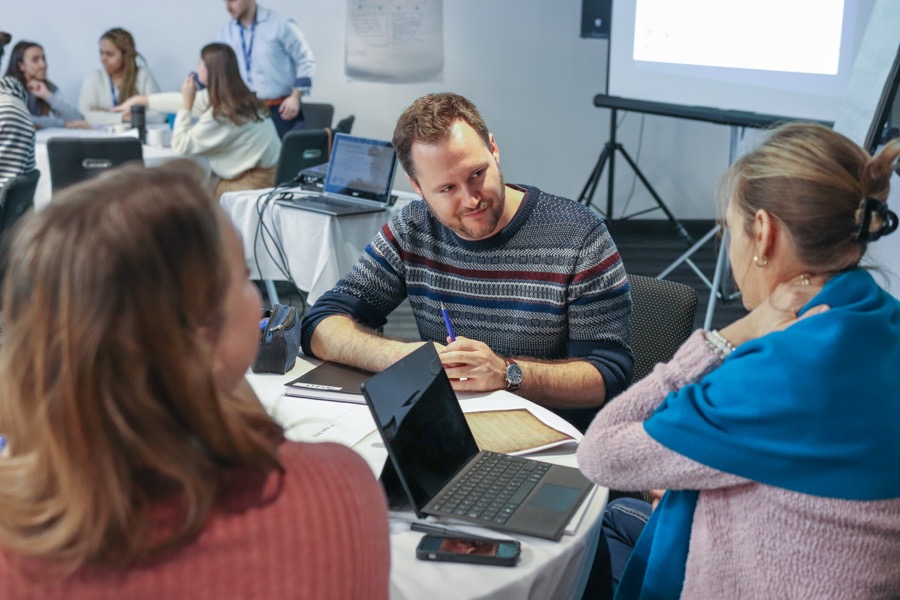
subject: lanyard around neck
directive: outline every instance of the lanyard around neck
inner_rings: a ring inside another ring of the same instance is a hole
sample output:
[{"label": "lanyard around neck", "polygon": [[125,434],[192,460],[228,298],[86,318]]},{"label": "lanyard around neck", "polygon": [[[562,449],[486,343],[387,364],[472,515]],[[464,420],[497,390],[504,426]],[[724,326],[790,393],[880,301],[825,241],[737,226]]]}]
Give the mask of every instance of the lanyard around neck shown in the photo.
[{"label": "lanyard around neck", "polygon": [[118,93],[114,84],[111,75],[110,78],[110,90],[112,98],[112,102],[113,106],[117,106],[119,104],[118,99]]},{"label": "lanyard around neck", "polygon": [[245,40],[245,30],[240,20],[236,20],[240,33],[243,56],[245,64],[247,80],[248,84],[252,82],[251,68],[251,64],[253,45],[255,38],[255,29],[257,22],[257,14],[254,14],[253,21],[250,26],[249,45]]}]

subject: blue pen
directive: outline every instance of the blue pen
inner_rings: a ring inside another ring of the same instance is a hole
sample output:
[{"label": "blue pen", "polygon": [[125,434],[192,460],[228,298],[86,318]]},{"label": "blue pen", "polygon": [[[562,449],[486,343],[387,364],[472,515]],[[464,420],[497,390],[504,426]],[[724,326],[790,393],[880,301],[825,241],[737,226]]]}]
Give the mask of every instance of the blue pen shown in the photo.
[{"label": "blue pen", "polygon": [[451,342],[454,342],[456,338],[450,319],[449,314],[441,301],[441,313]]}]

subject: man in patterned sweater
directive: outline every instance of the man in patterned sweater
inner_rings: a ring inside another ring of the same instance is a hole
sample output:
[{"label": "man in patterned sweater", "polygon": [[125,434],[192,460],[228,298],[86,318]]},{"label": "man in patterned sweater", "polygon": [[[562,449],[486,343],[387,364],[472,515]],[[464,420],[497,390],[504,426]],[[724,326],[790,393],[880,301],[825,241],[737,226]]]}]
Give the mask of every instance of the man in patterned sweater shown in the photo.
[{"label": "man in patterned sweater", "polygon": [[[603,221],[584,206],[528,186],[506,184],[499,169],[499,149],[474,105],[460,95],[444,93],[420,97],[400,116],[392,139],[401,163],[421,201],[413,201],[388,223],[367,247],[354,269],[318,300],[302,322],[302,346],[305,354],[374,371],[382,370],[424,343],[389,340],[375,332],[405,297],[409,299],[422,340],[435,343],[454,390],[472,392],[507,389],[559,413],[584,431],[599,407],[630,384],[633,362],[629,348],[631,300],[622,261]],[[451,341],[441,315],[441,304],[448,310],[457,337]]]}]

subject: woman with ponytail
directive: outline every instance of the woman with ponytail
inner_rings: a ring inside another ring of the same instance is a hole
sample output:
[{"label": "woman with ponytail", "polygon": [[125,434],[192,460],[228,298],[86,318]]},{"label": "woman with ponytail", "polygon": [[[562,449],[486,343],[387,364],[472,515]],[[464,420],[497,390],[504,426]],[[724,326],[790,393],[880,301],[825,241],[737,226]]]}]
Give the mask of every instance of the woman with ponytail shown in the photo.
[{"label": "woman with ponytail", "polygon": [[[668,489],[643,528],[618,584],[617,598],[900,598],[900,433],[900,304],[860,264],[870,243],[897,230],[898,216],[887,204],[890,177],[900,152],[900,141],[894,141],[873,157],[844,136],[816,124],[790,124],[775,129],[760,146],[737,161],[724,176],[720,196],[727,205],[725,224],[731,237],[728,252],[734,276],[749,314],[720,331],[696,331],[671,360],[615,399],[597,415],[578,450],[579,466],[595,482],[616,489]],[[622,549],[622,515],[638,516],[633,505],[605,521],[615,529],[607,537],[612,555]]]}]

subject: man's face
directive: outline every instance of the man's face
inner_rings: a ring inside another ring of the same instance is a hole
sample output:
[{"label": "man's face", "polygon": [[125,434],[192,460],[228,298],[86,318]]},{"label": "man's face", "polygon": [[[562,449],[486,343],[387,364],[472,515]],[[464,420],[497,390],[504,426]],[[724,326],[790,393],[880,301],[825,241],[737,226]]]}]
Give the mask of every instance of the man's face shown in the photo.
[{"label": "man's face", "polygon": [[251,10],[255,5],[255,0],[225,0],[226,8],[231,16],[233,18],[239,20],[248,15]]},{"label": "man's face", "polygon": [[503,217],[505,205],[505,186],[499,166],[499,152],[492,135],[489,149],[472,127],[462,120],[457,120],[452,127],[449,140],[438,144],[413,143],[411,150],[411,157],[417,180],[411,182],[415,190],[424,199],[435,218],[463,239],[472,241],[491,237],[507,224]]}]

